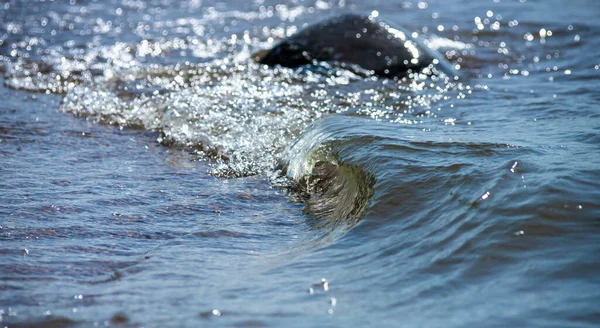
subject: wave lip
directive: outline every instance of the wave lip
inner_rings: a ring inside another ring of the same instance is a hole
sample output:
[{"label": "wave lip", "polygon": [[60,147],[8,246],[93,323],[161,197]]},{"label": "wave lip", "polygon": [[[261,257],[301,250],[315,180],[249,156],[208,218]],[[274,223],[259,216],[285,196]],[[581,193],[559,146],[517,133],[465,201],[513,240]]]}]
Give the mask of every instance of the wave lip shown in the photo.
[{"label": "wave lip", "polygon": [[282,164],[284,174],[288,176],[293,182],[290,189],[304,200],[305,204],[303,213],[312,218],[308,223],[315,229],[329,229],[333,230],[339,227],[351,228],[363,218],[369,206],[370,201],[374,193],[375,177],[360,166],[346,161],[342,158],[338,140],[330,133],[323,133],[320,128],[313,125],[294,143],[284,151]]}]

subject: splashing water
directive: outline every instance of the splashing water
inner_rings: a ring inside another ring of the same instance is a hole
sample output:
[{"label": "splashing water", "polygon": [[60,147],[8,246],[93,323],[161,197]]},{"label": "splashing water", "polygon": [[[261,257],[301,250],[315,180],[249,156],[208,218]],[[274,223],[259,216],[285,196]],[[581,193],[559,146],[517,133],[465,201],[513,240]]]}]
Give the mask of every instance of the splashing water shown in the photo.
[{"label": "splashing water", "polygon": [[[399,317],[405,326],[505,326],[518,322],[528,326],[596,326],[598,232],[598,103],[600,96],[594,83],[599,78],[597,1],[578,0],[568,6],[556,0],[540,1],[310,1],[117,1],[10,1],[0,4],[0,99],[0,157],[0,321],[7,326],[127,325],[144,326],[285,326],[305,321],[307,326],[397,326]],[[384,79],[351,64],[324,63],[292,69],[259,65],[256,59],[280,40],[328,16],[351,11],[368,14],[399,25],[443,55],[460,73],[460,78],[414,74],[403,79]]]}]

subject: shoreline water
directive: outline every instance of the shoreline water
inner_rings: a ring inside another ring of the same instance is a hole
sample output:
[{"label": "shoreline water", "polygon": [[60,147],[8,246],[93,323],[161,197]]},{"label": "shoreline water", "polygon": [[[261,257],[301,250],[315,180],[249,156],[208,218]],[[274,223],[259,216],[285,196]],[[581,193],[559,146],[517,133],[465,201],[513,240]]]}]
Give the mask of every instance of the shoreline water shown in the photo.
[{"label": "shoreline water", "polygon": [[[594,50],[600,46],[594,14],[599,3],[582,0],[568,6],[553,0],[542,5],[537,1],[400,1],[365,3],[360,1],[260,2],[165,1],[155,2],[9,2],[0,9],[0,147],[0,323],[10,327],[121,325],[126,326],[397,326],[460,327],[520,325],[546,327],[595,326],[599,266],[594,256],[598,251],[599,184],[598,133],[600,92],[594,88],[600,69]],[[449,81],[426,77],[405,81],[376,78],[342,66],[322,64],[315,67],[264,69],[250,57],[307,24],[341,12],[374,10],[418,35],[457,65],[466,79]],[[317,197],[290,195],[277,179],[284,166],[286,175],[302,180]],[[210,157],[211,146],[217,147],[225,157]]]}]

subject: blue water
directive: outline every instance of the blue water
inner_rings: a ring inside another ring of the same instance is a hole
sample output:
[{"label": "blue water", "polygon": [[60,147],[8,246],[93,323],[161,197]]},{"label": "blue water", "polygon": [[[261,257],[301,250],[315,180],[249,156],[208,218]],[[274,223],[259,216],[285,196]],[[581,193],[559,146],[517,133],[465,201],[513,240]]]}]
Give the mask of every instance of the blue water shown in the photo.
[{"label": "blue water", "polygon": [[[0,3],[0,248],[0,322],[7,327],[123,326],[140,327],[254,326],[499,327],[595,327],[600,321],[600,262],[600,115],[599,2],[590,0],[390,1],[198,1],[113,1],[11,1]],[[348,11],[370,14],[405,27],[449,59],[461,77],[414,76],[403,80],[381,78],[329,63],[295,69],[257,65],[253,57],[303,26]]]}]

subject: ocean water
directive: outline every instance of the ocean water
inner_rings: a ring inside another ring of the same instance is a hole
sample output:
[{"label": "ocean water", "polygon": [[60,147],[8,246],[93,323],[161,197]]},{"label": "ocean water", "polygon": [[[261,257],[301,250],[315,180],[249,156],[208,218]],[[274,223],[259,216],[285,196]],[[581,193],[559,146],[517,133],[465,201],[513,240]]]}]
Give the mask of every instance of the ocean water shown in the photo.
[{"label": "ocean water", "polygon": [[[154,0],[10,1],[0,3],[0,306],[0,325],[10,327],[83,327],[106,326],[143,327],[340,327],[596,327],[600,321],[600,55],[600,2],[593,0],[539,0],[269,1]],[[369,14],[402,26],[449,59],[459,76],[413,76],[402,79],[379,78],[367,72],[332,63],[294,69],[257,65],[255,57],[306,25],[346,11]]]}]

